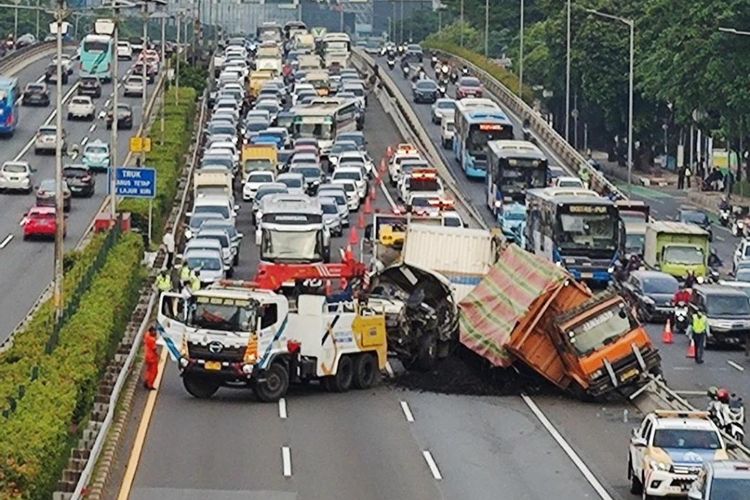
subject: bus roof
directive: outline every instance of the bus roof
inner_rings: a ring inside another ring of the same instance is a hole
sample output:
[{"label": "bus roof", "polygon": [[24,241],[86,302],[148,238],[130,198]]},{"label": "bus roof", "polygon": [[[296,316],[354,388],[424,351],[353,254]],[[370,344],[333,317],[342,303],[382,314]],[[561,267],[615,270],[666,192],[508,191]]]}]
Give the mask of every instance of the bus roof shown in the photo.
[{"label": "bus roof", "polygon": [[478,107],[500,109],[499,105],[495,102],[490,99],[486,98],[465,98],[457,101],[457,105],[467,109],[470,108],[474,108]]},{"label": "bus roof", "polygon": [[271,213],[294,214],[320,214],[322,210],[319,199],[310,197],[303,194],[278,194],[262,198],[262,211],[264,215]]},{"label": "bus roof", "polygon": [[112,40],[112,38],[110,35],[96,34],[88,34],[83,38],[82,42],[90,41],[91,42],[108,42]]},{"label": "bus roof", "polygon": [[323,41],[350,41],[350,37],[347,33],[335,32],[328,32],[323,37]]},{"label": "bus roof", "polygon": [[463,106],[461,101],[459,101],[456,108],[455,117],[462,116],[467,122],[474,123],[482,121],[485,122],[494,122],[508,125],[512,125],[506,114],[498,108],[486,107],[468,107]]},{"label": "bus roof", "polygon": [[604,198],[600,196],[594,191],[586,189],[576,188],[538,188],[536,189],[531,189],[527,191],[527,199],[529,195],[545,200],[564,203],[581,202],[589,203],[590,200],[598,200],[604,202],[601,204],[615,205],[609,198]]},{"label": "bus roof", "polygon": [[16,77],[10,77],[0,76],[0,89],[8,89],[16,85],[18,81]]},{"label": "bus roof", "polygon": [[535,159],[546,160],[544,153],[534,144],[528,141],[512,140],[500,140],[496,141],[488,141],[489,150],[498,158],[503,157],[530,158]]},{"label": "bus roof", "polygon": [[341,102],[340,100],[333,100],[329,102],[315,102],[312,104],[305,106],[298,106],[294,108],[294,114],[299,117],[304,116],[314,116],[329,115],[334,113],[345,106],[349,105],[352,101]]}]

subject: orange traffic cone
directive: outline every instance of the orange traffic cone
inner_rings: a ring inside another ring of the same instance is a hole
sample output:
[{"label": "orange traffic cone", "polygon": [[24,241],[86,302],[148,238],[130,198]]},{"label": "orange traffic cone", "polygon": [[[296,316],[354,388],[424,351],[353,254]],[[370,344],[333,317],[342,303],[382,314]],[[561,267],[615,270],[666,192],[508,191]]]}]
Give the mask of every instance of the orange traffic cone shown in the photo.
[{"label": "orange traffic cone", "polygon": [[358,244],[359,240],[359,236],[356,228],[352,228],[350,232],[350,236],[348,241],[349,245],[354,246]]},{"label": "orange traffic cone", "polygon": [[671,326],[671,322],[670,319],[667,319],[662,336],[662,339],[663,343],[668,344],[672,344],[673,342],[673,334]]},{"label": "orange traffic cone", "polygon": [[696,352],[695,343],[693,338],[691,338],[690,341],[686,356],[688,358],[694,359],[696,356]]},{"label": "orange traffic cone", "polygon": [[370,197],[366,197],[363,213],[368,215],[372,213],[373,209]]},{"label": "orange traffic cone", "polygon": [[377,196],[377,190],[375,186],[374,185],[370,187],[369,195],[370,201],[372,201],[374,202]]},{"label": "orange traffic cone", "polygon": [[360,212],[358,219],[358,223],[357,225],[360,230],[364,229],[366,224],[365,218],[365,214],[362,212]]}]

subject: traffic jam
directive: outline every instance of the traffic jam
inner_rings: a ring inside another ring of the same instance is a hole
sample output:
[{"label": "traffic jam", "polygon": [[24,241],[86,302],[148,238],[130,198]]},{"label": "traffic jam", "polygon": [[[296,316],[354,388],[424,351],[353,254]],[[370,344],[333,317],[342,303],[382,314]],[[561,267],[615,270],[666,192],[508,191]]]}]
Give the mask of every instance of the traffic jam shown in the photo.
[{"label": "traffic jam", "polygon": [[[527,131],[517,131],[504,111],[485,95],[477,77],[432,57],[436,80],[430,79],[420,46],[385,45],[380,52],[390,70],[411,80],[415,106],[431,106],[431,126],[438,127],[445,156],[484,191],[495,229],[478,229],[439,175],[438,166],[412,143],[391,143],[382,157],[373,157],[368,138],[368,100],[376,98],[371,78],[353,67],[352,41],[346,33],[310,33],[302,22],[263,23],[253,35],[227,39],[214,55],[212,80],[200,156],[193,173],[190,203],[171,284],[161,289],[157,324],[162,341],[179,370],[185,391],[195,398],[209,399],[221,389],[251,389],[259,402],[279,402],[292,385],[309,383],[331,393],[372,388],[396,360],[407,371],[439,371],[441,362],[460,351],[481,361],[486,368],[529,372],[570,397],[592,402],[628,397],[661,373],[661,349],[669,349],[676,335],[690,336],[688,356],[700,364],[707,348],[745,349],[750,335],[750,244],[739,248],[731,280],[721,277],[711,235],[698,210],[684,206],[677,221],[654,221],[647,205],[592,188],[591,183],[552,165]],[[632,493],[648,498],[686,495],[690,498],[749,498],[750,464],[728,459],[744,438],[744,407],[739,388],[710,388],[706,411],[658,410],[648,413],[631,435],[626,469]],[[666,325],[659,346],[645,328],[652,321]],[[446,97],[453,82],[456,98]]]}]

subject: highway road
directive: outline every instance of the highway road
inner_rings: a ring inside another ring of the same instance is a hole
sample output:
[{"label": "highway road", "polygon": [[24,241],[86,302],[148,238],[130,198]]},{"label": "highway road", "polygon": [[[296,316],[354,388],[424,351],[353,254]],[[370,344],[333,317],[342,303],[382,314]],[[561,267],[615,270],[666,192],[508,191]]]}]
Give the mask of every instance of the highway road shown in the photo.
[{"label": "highway road", "polygon": [[[13,293],[0,293],[0,315],[4,320],[0,328],[0,342],[4,341],[16,326],[26,315],[29,309],[52,279],[54,244],[50,241],[23,241],[20,223],[28,209],[35,204],[35,193],[29,194],[2,193],[0,197],[0,210],[4,214],[0,219],[0,254],[3,264],[0,268],[0,282],[8,291],[12,286]],[[19,126],[13,136],[0,138],[0,163],[10,160],[25,160],[38,171],[34,174],[34,185],[38,185],[43,179],[54,178],[55,155],[43,156],[34,154],[33,141],[38,128],[44,124],[55,124],[54,109],[56,85],[50,84],[52,104],[48,107],[21,107]],[[68,151],[71,152],[76,144],[82,153],[83,145],[98,139],[109,144],[112,132],[107,130],[105,120],[100,113],[111,107],[112,83],[102,84],[102,97],[95,100],[98,117],[93,121],[68,121],[65,114],[63,124],[67,134]],[[68,248],[73,248],[83,235],[104,199],[108,190],[107,174],[97,174],[96,194],[90,198],[74,198],[68,217],[65,244]],[[120,101],[132,105],[134,118],[133,129],[121,131],[118,138],[118,159],[122,162],[127,156],[129,138],[139,126],[141,117],[141,98],[124,98],[120,92]],[[44,59],[26,66],[15,75],[23,88],[27,82],[39,80],[50,60]],[[77,74],[75,70],[67,85],[63,85],[65,101],[76,94]],[[126,61],[120,61],[119,69],[121,79],[130,73],[130,64]],[[66,157],[63,164],[81,162],[80,154],[77,158]]]},{"label": "highway road", "polygon": [[[526,403],[520,397],[472,397],[413,392],[382,385],[368,391],[339,394],[324,393],[314,384],[291,392],[281,405],[256,403],[251,392],[223,389],[211,400],[199,401],[186,394],[173,363],[169,362],[159,390],[142,453],[129,459],[138,468],[130,490],[130,499],[278,499],[402,499],[469,498],[477,500],[503,498],[546,499],[554,497],[569,499],[597,498],[593,488],[568,457],[558,447]],[[379,161],[388,146],[400,140],[390,119],[374,98],[370,100],[365,128],[370,156]],[[245,236],[237,278],[253,276],[257,260],[247,204],[240,210],[239,226]],[[374,208],[388,210],[385,197],[380,193]],[[348,240],[340,237],[339,246]]]}]

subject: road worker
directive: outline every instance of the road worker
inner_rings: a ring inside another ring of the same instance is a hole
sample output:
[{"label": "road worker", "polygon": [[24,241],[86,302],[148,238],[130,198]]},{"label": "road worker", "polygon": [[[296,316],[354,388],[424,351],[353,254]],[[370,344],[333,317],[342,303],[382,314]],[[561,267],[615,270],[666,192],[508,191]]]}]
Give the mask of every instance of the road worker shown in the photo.
[{"label": "road worker", "polygon": [[157,336],[155,328],[153,326],[148,329],[144,338],[144,352],[145,364],[144,387],[149,390],[155,390],[155,381],[157,376],[159,359],[156,342],[157,340]]},{"label": "road worker", "polygon": [[706,340],[709,330],[708,319],[701,309],[696,309],[692,316],[692,320],[687,332],[695,346],[695,360],[697,364],[702,364]]},{"label": "road worker", "polygon": [[155,280],[155,286],[158,291],[162,293],[171,291],[172,287],[172,281],[170,276],[166,269],[162,269],[157,276]]}]

